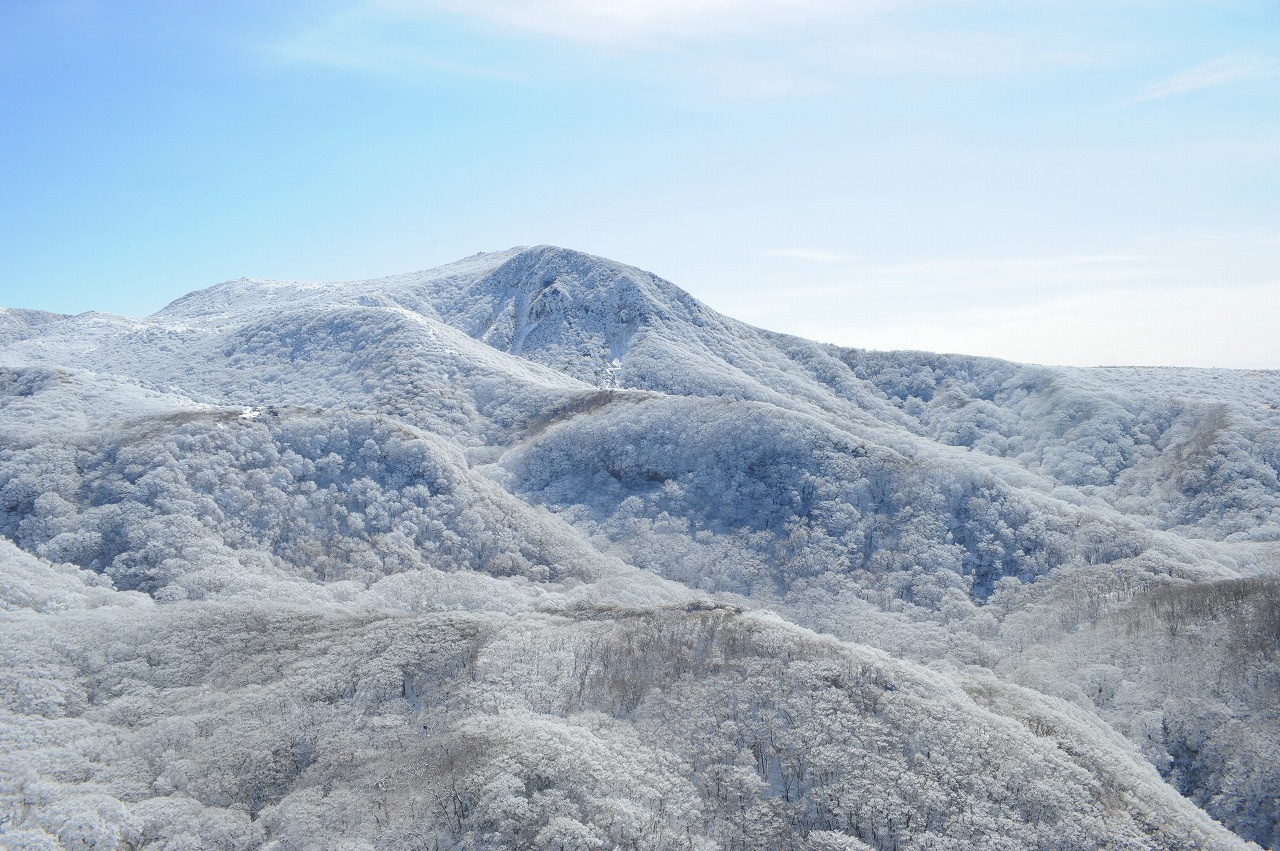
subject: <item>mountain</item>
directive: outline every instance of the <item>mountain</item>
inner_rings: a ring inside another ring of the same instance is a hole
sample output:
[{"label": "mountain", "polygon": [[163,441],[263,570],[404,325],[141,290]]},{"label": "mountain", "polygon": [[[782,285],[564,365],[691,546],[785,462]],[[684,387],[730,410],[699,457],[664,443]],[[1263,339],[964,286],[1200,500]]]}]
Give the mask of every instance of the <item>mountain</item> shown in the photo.
[{"label": "mountain", "polygon": [[237,280],[189,294],[148,318],[0,311],[0,696],[2,839],[11,848],[1233,848],[1280,845],[1280,621],[1280,372],[1142,368],[1066,369],[952,355],[843,349],[755,328],[721,315],[652,273],[548,245],[475,256],[435,270],[369,281],[314,283]]}]

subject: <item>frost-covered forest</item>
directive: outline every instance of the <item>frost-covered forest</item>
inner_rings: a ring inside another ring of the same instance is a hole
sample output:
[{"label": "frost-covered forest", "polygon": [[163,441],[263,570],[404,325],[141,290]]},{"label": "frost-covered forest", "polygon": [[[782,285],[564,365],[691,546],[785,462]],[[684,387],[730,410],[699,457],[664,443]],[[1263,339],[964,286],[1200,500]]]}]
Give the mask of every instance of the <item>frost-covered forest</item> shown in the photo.
[{"label": "frost-covered forest", "polygon": [[844,349],[756,329],[719,314],[648,272],[560,248],[540,247],[476,256],[439,269],[380,280],[325,284],[238,280],[190,294],[145,320],[0,309],[0,847],[12,849],[968,849],[1280,848],[1280,373],[1148,368],[1057,369],[955,355]]}]

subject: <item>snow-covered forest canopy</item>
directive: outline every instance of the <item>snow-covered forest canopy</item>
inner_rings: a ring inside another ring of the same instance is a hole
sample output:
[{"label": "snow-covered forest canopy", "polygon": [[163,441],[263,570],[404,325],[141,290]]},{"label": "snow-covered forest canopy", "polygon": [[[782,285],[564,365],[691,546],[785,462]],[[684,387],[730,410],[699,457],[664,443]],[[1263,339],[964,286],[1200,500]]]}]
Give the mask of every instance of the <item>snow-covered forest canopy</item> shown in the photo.
[{"label": "snow-covered forest canopy", "polygon": [[550,246],[475,256],[436,270],[372,281],[320,284],[237,280],[192,293],[145,320],[0,309],[0,847],[14,849],[1022,849],[1280,848],[1280,372],[1157,368],[1052,368],[955,355],[845,349],[761,330],[716,313],[663,279],[622,264]]}]

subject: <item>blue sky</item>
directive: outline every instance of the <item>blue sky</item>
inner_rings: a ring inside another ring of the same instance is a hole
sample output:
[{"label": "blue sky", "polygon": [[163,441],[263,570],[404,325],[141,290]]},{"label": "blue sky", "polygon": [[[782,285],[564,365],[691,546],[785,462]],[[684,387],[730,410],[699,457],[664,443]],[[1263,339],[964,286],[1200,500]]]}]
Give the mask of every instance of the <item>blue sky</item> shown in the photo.
[{"label": "blue sky", "polygon": [[756,324],[845,345],[959,351],[1047,363],[1128,363],[1280,368],[1280,2],[1012,2],[828,0],[356,0],[304,3],[50,1],[0,3],[0,304],[72,312],[93,309],[143,316],[188,291],[239,276],[319,280],[362,278],[432,267],[478,251],[550,242],[629,262],[672,280],[717,309]]}]

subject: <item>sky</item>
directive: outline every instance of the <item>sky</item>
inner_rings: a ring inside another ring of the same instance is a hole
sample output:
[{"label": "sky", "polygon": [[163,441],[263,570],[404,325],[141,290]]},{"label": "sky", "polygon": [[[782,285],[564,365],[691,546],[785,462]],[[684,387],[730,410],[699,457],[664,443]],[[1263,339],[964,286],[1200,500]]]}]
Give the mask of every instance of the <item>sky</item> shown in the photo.
[{"label": "sky", "polygon": [[143,317],[184,293],[235,277],[348,281],[429,268],[478,252],[552,243],[636,265],[674,282],[717,310],[757,325],[842,345],[972,353],[1029,362],[1280,368],[1280,1],[1064,0],[338,0],[178,4],[153,0],[47,0],[0,5],[0,305],[75,313],[91,309]]}]

